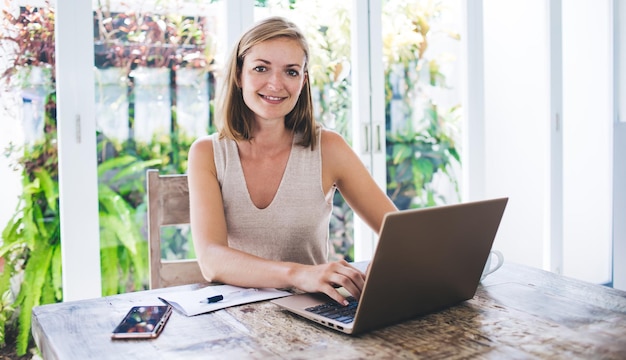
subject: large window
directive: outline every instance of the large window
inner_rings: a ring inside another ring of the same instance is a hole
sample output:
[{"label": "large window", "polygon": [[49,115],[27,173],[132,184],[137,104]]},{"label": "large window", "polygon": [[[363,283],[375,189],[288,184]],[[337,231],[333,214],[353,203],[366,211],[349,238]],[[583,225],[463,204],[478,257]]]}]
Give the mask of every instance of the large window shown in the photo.
[{"label": "large window", "polygon": [[[495,4],[485,4],[479,13],[485,47],[462,48],[468,45],[467,14],[471,14],[461,1],[390,0],[381,2],[295,1],[200,1],[156,2],[148,6],[145,2],[95,2],[89,17],[93,27],[95,79],[95,111],[98,160],[101,241],[104,267],[115,265],[141,273],[146,260],[124,254],[144,254],[143,204],[145,167],[156,167],[165,172],[185,172],[186,150],[196,136],[212,131],[212,100],[219,77],[215,74],[231,45],[225,38],[234,38],[254,20],[273,13],[293,18],[307,33],[314,46],[312,75],[319,122],[344,134],[371,168],[384,162],[372,152],[374,145],[384,146],[385,189],[400,208],[421,207],[500,195],[513,197],[496,244],[507,250],[510,260],[546,267],[547,228],[545,204],[550,198],[544,187],[547,163],[537,162],[531,171],[520,171],[519,161],[532,150],[547,149],[545,129],[538,131],[541,117],[549,117],[546,88],[548,46],[537,46],[548,34],[534,28],[533,56],[518,57],[516,50],[529,39],[510,31],[512,22],[500,21],[509,12]],[[354,258],[354,244],[362,240],[352,229],[356,221],[338,195],[332,231],[337,257]],[[185,229],[165,230],[171,235],[164,256],[194,256]],[[483,84],[465,84],[468,55],[477,51],[485,55]],[[515,2],[517,11],[553,23],[542,4]],[[367,65],[365,74],[355,71],[373,59],[355,55],[354,42],[362,47],[361,39],[368,39],[363,47],[378,52],[380,67]],[[39,99],[20,97],[15,117],[43,105]],[[477,128],[476,119],[464,118],[465,110],[482,106],[488,111]],[[475,151],[475,138],[482,138],[483,156],[464,162],[463,153]],[[352,31],[363,15],[370,17],[368,34]],[[383,97],[383,116],[371,110],[366,118],[354,115],[366,108],[373,109]],[[367,78],[369,87],[379,75],[383,84],[364,89],[353,84]],[[356,91],[368,92],[367,103],[353,106]],[[465,105],[466,92],[481,93],[486,87],[485,96]],[[463,178],[468,166],[485,170],[477,176]],[[484,191],[462,191],[470,182],[480,183]],[[115,289],[121,291],[143,286],[134,280]],[[523,217],[535,225],[520,229],[516,219]],[[373,123],[384,118],[384,135]],[[511,90],[530,89],[508,97]],[[527,195],[529,190],[538,199],[532,202]],[[21,131],[11,140],[25,137]],[[129,273],[123,269],[119,282]],[[482,7],[482,0],[470,3]],[[243,20],[234,27],[233,19]],[[576,13],[563,11],[565,17]]]}]

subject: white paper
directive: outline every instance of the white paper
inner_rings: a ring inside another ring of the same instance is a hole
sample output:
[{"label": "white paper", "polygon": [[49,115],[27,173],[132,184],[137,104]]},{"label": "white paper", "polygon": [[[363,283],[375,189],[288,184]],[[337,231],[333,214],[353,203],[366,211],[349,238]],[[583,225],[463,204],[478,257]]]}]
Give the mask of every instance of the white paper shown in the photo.
[{"label": "white paper", "polygon": [[[167,293],[160,296],[159,299],[169,304],[175,309],[187,316],[192,316],[242,304],[278,298],[293,295],[289,292],[270,288],[245,288],[229,285],[218,285],[216,286],[208,286],[201,289]],[[207,298],[221,294],[225,299],[214,303],[208,303],[204,302]]]}]

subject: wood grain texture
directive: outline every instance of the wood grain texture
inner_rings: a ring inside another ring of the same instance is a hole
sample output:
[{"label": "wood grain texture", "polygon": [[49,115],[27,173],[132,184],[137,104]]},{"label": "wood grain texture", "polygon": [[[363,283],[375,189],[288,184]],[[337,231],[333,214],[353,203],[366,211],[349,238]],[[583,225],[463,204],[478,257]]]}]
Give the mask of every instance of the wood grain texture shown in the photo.
[{"label": "wood grain texture", "polygon": [[161,230],[162,226],[183,225],[190,223],[190,210],[187,174],[161,175],[154,168],[146,171],[146,183],[148,206],[148,228],[150,289],[205,282],[197,260],[161,260]]},{"label": "wood grain texture", "polygon": [[507,263],[482,282],[474,298],[446,310],[357,336],[340,334],[286,312],[268,301],[234,307],[213,313],[188,318],[175,312],[159,338],[147,341],[110,341],[110,333],[131,306],[141,304],[158,304],[157,295],[163,292],[198,287],[193,285],[125,294],[96,299],[40,306],[33,310],[33,334],[45,359],[283,359],[412,359],[416,358],[439,359],[535,359],[553,358],[562,359],[626,359],[626,292],[586,283],[528,267]]}]

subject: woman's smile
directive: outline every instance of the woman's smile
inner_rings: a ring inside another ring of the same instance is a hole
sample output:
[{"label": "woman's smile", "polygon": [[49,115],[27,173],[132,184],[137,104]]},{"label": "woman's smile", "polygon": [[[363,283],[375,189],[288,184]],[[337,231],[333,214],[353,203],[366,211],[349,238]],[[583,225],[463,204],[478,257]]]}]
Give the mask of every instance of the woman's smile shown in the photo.
[{"label": "woman's smile", "polygon": [[284,100],[288,98],[284,97],[279,97],[266,95],[260,94],[261,97],[267,101],[273,104],[278,104],[282,102]]}]

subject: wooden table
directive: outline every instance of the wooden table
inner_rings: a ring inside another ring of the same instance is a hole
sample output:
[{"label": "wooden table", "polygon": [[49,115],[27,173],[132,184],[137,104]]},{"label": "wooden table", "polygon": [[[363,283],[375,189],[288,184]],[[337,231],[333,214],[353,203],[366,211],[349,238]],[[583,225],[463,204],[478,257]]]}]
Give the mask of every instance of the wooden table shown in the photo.
[{"label": "wooden table", "polygon": [[159,338],[152,340],[110,341],[111,331],[132,305],[161,304],[156,295],[167,291],[180,290],[191,286],[136,292],[94,299],[46,305],[33,309],[33,335],[45,359],[272,359],[276,358],[299,359],[426,358],[465,359],[469,358],[500,359],[554,358],[563,359],[626,359],[626,292],[578,281],[529,267],[508,263],[482,282],[474,298],[450,309],[354,337],[334,332],[285,312],[269,302],[249,304],[188,318],[175,312]]}]

